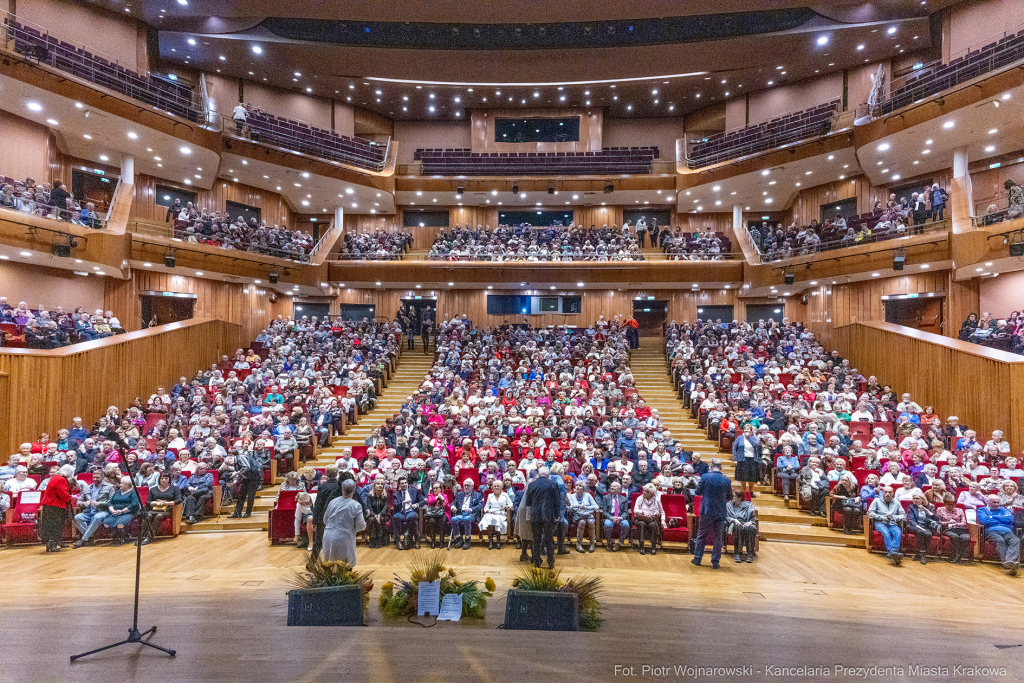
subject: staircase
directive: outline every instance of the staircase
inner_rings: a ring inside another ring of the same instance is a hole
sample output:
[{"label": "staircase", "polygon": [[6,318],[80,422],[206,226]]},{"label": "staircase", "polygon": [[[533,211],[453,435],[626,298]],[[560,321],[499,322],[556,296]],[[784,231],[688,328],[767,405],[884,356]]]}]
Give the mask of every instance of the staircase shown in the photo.
[{"label": "staircase", "polygon": [[[386,418],[399,411],[403,402],[417,389],[433,364],[434,354],[422,354],[422,347],[417,343],[418,349],[414,351],[404,351],[399,361],[397,370],[379,395],[376,408],[369,414],[359,416],[358,423],[347,427],[345,435],[336,435],[331,446],[317,450],[315,461],[306,461],[308,466],[322,467],[333,464],[344,448],[363,444],[373,428],[381,426]],[[224,505],[217,516],[208,518],[198,524],[182,526],[182,533],[268,530],[268,511],[274,507],[277,494],[278,484],[272,484],[257,492],[251,518],[233,519],[226,518],[234,511],[234,505]]]},{"label": "staircase", "polygon": [[[637,389],[649,407],[657,408],[665,426],[684,449],[700,454],[705,463],[716,457],[722,460],[722,472],[732,479],[734,471],[730,453],[719,453],[718,444],[707,439],[706,431],[693,419],[674,389],[668,371],[664,350],[664,340],[660,337],[642,337],[639,349],[632,350],[630,365]],[[758,497],[753,500],[760,520],[760,537],[762,541],[790,542],[863,548],[863,539],[860,535],[848,536],[828,528],[826,519],[819,517],[812,517],[796,508],[795,495],[789,506],[767,486],[756,486]]]}]

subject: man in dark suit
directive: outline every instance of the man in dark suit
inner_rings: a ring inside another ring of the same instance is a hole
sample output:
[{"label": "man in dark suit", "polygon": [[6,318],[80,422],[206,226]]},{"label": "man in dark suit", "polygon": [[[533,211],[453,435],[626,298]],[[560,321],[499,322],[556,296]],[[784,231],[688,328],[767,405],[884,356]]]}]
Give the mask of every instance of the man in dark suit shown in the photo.
[{"label": "man in dark suit", "polygon": [[702,496],[698,530],[695,541],[692,563],[700,567],[707,538],[710,534],[713,546],[711,562],[712,567],[718,569],[724,536],[724,525],[726,518],[726,506],[732,495],[732,486],[730,480],[721,473],[721,460],[716,458],[711,461],[709,473],[701,477],[694,495]]},{"label": "man in dark suit", "polygon": [[313,520],[315,528],[315,535],[312,546],[311,555],[313,559],[317,559],[322,548],[322,543],[325,526],[324,517],[328,504],[336,497],[340,496],[341,492],[340,482],[338,480],[338,471],[336,466],[330,465],[325,468],[325,478],[319,485],[313,508]]},{"label": "man in dark suit", "polygon": [[466,479],[463,483],[463,489],[456,492],[454,500],[451,506],[451,516],[450,520],[453,534],[457,534],[453,547],[467,550],[471,547],[472,527],[473,523],[478,521],[483,505],[483,496],[475,488],[473,479]]},{"label": "man in dark suit", "polygon": [[[397,548],[402,551],[411,547],[419,548],[419,508],[423,506],[424,498],[420,490],[416,488],[410,488],[408,480],[405,476],[398,478],[398,488],[393,495],[392,502],[393,513],[392,518],[393,532]],[[411,537],[406,539],[407,534]]]},{"label": "man in dark suit", "polygon": [[539,472],[539,476],[530,483],[526,492],[526,504],[529,508],[533,543],[533,562],[535,567],[540,567],[541,552],[545,552],[547,556],[548,568],[553,568],[555,552],[554,535],[555,526],[560,522],[559,486],[550,478],[548,468],[542,467]]}]

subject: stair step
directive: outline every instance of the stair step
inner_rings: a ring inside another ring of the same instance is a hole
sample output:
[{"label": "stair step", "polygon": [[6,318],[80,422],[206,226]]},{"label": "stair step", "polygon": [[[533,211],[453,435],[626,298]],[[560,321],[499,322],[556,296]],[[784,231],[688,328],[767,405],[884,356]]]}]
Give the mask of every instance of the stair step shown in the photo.
[{"label": "stair step", "polygon": [[860,535],[847,536],[838,531],[832,530],[824,527],[773,522],[760,522],[760,538],[764,541],[793,542],[856,548],[864,548],[864,537]]}]

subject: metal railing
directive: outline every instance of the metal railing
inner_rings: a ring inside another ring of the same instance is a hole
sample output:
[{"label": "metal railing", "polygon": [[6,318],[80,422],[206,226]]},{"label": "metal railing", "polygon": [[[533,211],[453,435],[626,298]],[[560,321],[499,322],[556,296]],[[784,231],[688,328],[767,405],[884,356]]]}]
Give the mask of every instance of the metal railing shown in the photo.
[{"label": "metal railing", "polygon": [[885,97],[875,104],[864,103],[857,108],[858,118],[868,115],[875,117],[887,114],[974,79],[984,74],[1010,65],[1024,58],[1024,23],[1020,23],[1001,32],[995,34],[943,59],[917,64],[909,73],[890,81]]},{"label": "metal railing", "polygon": [[[732,161],[743,157],[777,148],[787,147],[800,142],[829,134],[840,112],[840,99],[834,99],[811,107],[804,107],[784,113],[769,120],[733,131],[718,133],[693,139],[684,136],[684,162],[687,168],[694,169],[706,167],[724,161]],[[833,109],[829,118],[814,122],[813,124],[789,126],[772,134],[753,137],[750,141],[695,158],[691,155],[696,144],[709,141],[712,137],[721,136],[723,140],[732,135],[741,135],[745,130],[753,131],[763,125],[767,126],[791,116],[812,110],[824,105],[832,105]]]},{"label": "metal railing", "polygon": [[988,226],[1011,220],[1022,218],[1021,208],[1015,208],[1012,217],[1008,195],[1003,195],[996,198],[975,203],[972,224],[976,227]]},{"label": "metal railing", "polygon": [[[869,244],[875,244],[883,242],[904,240],[915,236],[949,231],[952,219],[946,218],[942,220],[931,221],[915,226],[907,226],[904,232],[900,233],[887,232],[883,234],[875,232],[873,226],[871,234],[851,242],[841,239],[824,242],[811,246],[794,246],[790,254],[780,250],[765,254],[762,246],[751,240],[755,250],[760,257],[762,263],[768,263],[811,255],[838,249],[857,247]],[[898,248],[897,244],[892,248]]]},{"label": "metal railing", "polygon": [[[308,136],[301,135],[296,131],[269,120],[255,121],[251,111],[242,125],[227,114],[218,115],[224,136],[278,149],[302,156],[310,156],[329,163],[352,166],[358,169],[382,172],[386,166],[391,143],[390,136],[385,145],[359,138],[344,136],[328,131],[319,132],[315,127],[298,120],[288,119],[289,123],[294,124],[308,131]],[[380,158],[358,149],[361,144],[381,150]],[[350,145],[352,149],[342,149],[343,145]],[[263,116],[272,116],[263,111]]]},{"label": "metal railing", "polygon": [[185,244],[198,244],[221,248],[226,252],[245,253],[251,253],[304,263],[308,263],[313,251],[308,252],[299,257],[293,253],[279,249],[251,244],[245,245],[244,249],[225,246],[217,243],[215,239],[196,234],[194,240],[186,237],[183,229],[177,228],[170,224],[160,224],[141,221],[136,221],[132,224],[131,231],[138,234],[158,237]]},{"label": "metal railing", "polygon": [[43,26],[19,19],[9,12],[0,11],[5,30],[3,48],[40,64],[45,64],[88,83],[103,87],[149,105],[172,116],[178,116],[197,123],[205,120],[205,114],[195,101],[192,85],[172,74],[165,75],[151,72],[137,73],[132,66],[126,67],[115,58],[69,37],[55,33]]},{"label": "metal railing", "polygon": [[22,203],[23,209],[17,204],[13,207],[0,205],[0,210],[20,215],[33,215],[38,217],[47,218],[97,230],[102,230],[106,228],[107,218],[94,210],[92,214],[83,215],[82,210],[60,209],[52,206],[38,204],[33,200]]}]

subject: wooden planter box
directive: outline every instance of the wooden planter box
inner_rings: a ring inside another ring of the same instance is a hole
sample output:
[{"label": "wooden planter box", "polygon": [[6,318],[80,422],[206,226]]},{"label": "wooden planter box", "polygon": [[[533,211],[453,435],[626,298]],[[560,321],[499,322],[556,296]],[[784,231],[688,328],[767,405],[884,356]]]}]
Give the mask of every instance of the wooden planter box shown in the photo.
[{"label": "wooden planter box", "polygon": [[288,592],[288,626],[364,626],[363,593],[359,585],[301,590],[292,590]]},{"label": "wooden planter box", "polygon": [[510,589],[507,594],[504,629],[520,630],[579,631],[579,620],[577,598],[576,594],[570,593]]}]

